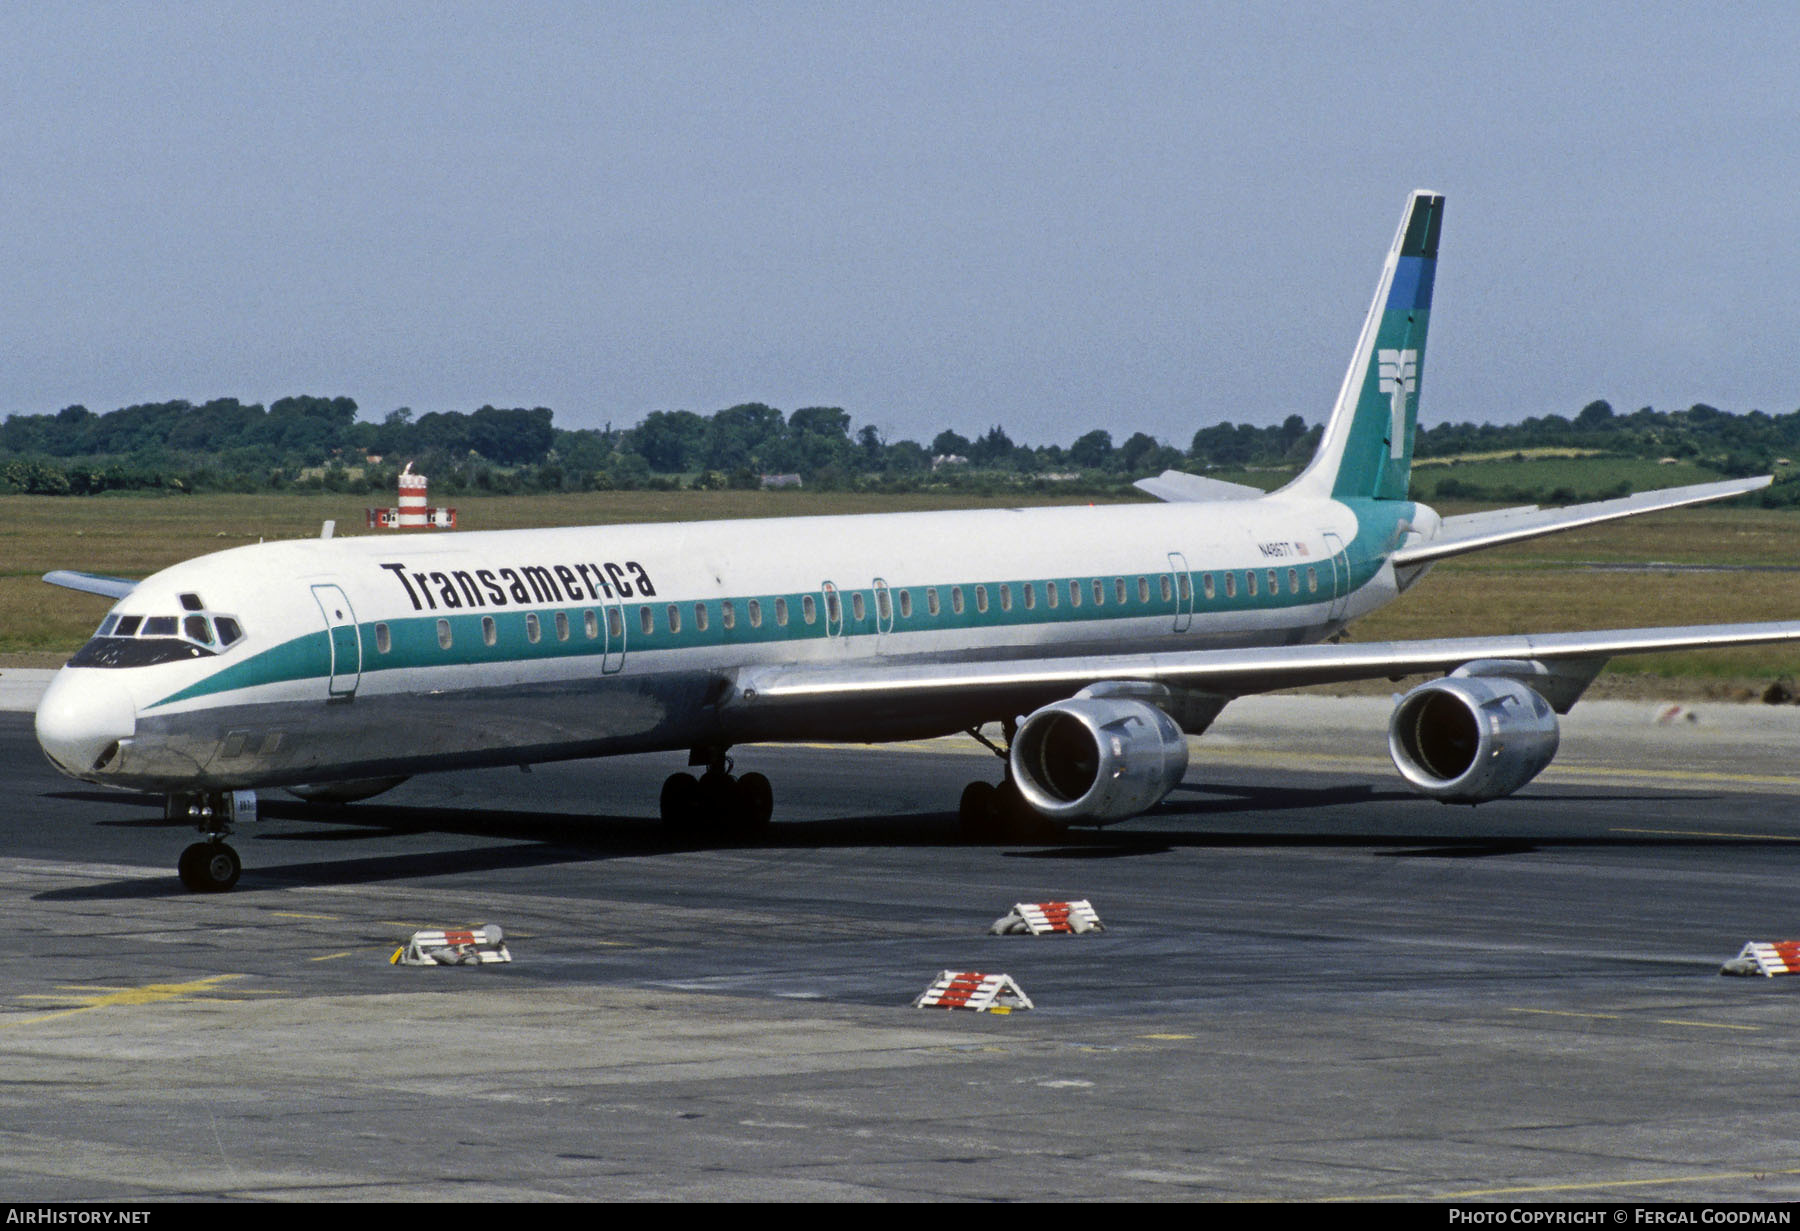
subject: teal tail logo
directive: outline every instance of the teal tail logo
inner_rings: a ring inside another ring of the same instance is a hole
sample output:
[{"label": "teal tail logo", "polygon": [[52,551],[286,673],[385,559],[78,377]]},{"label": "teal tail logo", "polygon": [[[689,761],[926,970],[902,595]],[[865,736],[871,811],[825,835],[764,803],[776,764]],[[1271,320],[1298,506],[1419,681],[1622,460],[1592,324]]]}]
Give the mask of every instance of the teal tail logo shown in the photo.
[{"label": "teal tail logo", "polygon": [[1338,398],[1313,461],[1292,486],[1305,492],[1340,499],[1407,499],[1413,443],[1417,424],[1418,400],[1444,200],[1440,193],[1413,192],[1390,252]]}]

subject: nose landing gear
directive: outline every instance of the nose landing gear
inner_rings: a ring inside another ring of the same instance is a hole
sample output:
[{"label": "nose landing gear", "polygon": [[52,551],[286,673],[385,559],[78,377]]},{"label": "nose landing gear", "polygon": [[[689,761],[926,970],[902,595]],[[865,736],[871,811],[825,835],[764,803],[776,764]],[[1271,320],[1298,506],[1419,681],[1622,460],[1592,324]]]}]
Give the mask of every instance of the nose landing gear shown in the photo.
[{"label": "nose landing gear", "polygon": [[240,878],[242,866],[238,853],[224,840],[231,832],[235,822],[254,820],[256,815],[256,795],[250,791],[208,793],[201,795],[172,795],[166,799],[165,816],[170,819],[190,820],[205,837],[184,849],[178,862],[178,872],[183,885],[192,892],[226,892],[233,888]]}]

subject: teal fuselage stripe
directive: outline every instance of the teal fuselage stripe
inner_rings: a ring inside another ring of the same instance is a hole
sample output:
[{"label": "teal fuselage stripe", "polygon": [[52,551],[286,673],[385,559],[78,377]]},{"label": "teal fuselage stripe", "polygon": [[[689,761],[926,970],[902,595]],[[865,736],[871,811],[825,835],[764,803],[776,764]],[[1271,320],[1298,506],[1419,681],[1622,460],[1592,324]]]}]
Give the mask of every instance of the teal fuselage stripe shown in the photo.
[{"label": "teal fuselage stripe", "polygon": [[[496,664],[818,640],[837,635],[853,637],[1154,618],[1173,620],[1185,609],[1196,616],[1290,608],[1332,601],[1332,559],[1283,558],[1258,567],[1188,572],[1191,599],[1180,599],[1177,576],[1169,572],[889,587],[891,629],[878,628],[875,587],[840,590],[841,634],[830,633],[822,591],[653,602],[556,604],[530,609],[439,611],[359,624],[361,673]],[[331,634],[323,627],[235,663],[152,704],[150,709],[200,697],[302,679],[329,680],[332,674]],[[1390,502],[1381,510],[1357,508],[1358,531],[1350,548],[1335,558],[1346,571],[1345,596],[1371,580],[1394,545],[1395,509]],[[610,611],[620,614],[625,624],[623,646],[604,627]],[[592,610],[599,624],[599,636],[587,637],[583,613]],[[389,650],[377,650],[376,623],[386,624]],[[557,638],[556,613],[568,615],[568,639]],[[495,644],[487,644],[482,626],[486,617],[495,620]],[[539,641],[527,639],[527,616],[538,617]],[[680,631],[670,632],[667,614],[672,605],[680,614]],[[449,623],[451,646],[440,646],[438,622]],[[784,627],[776,618],[777,599],[785,600],[789,617]],[[640,610],[651,611],[654,631],[643,633]],[[750,624],[749,604],[761,606],[761,627]],[[928,590],[936,589],[939,612],[930,614]],[[1049,606],[1046,587],[1057,587],[1058,605]],[[733,608],[733,627],[724,627],[724,605]],[[1149,600],[1140,600],[1139,578],[1149,583]],[[1011,609],[1002,607],[1002,587],[1010,587]],[[910,596],[911,615],[902,615],[902,592]],[[854,616],[854,597],[862,596],[863,618]],[[1118,601],[1117,582],[1123,576],[1127,599]],[[699,628],[695,608],[705,608],[705,629]],[[811,624],[803,616],[809,599],[815,611]],[[1032,589],[1034,606],[1025,607],[1024,588]],[[1171,581],[1171,597],[1162,598],[1161,583]],[[1101,584],[1103,602],[1094,602],[1094,583]],[[962,591],[962,611],[954,610],[955,591]],[[1225,577],[1233,576],[1235,593],[1226,594]],[[979,609],[978,590],[986,590],[986,610]],[[1256,576],[1256,593],[1250,594],[1246,576]],[[1295,570],[1298,585],[1290,591],[1289,570]],[[1413,505],[1407,504],[1399,519],[1410,517]],[[1319,587],[1309,587],[1309,568]]]}]

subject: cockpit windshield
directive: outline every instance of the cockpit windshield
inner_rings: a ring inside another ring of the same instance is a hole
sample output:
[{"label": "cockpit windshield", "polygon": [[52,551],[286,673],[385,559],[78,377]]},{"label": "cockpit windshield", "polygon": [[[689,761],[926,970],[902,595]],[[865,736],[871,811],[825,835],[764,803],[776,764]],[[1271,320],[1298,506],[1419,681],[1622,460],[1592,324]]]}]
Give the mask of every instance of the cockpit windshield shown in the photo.
[{"label": "cockpit windshield", "polygon": [[228,650],[245,636],[239,623],[233,616],[208,612],[197,595],[183,594],[178,597],[185,614],[179,616],[166,614],[147,615],[112,613],[105,618],[93,637],[69,661],[68,666],[114,668],[144,666],[209,657]]}]

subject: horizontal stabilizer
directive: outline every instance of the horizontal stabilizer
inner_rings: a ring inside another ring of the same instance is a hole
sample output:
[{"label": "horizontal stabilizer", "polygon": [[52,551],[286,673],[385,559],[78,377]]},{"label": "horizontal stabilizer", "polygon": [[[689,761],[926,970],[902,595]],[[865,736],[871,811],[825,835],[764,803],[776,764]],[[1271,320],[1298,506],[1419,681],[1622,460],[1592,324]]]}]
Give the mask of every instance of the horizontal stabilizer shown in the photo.
[{"label": "horizontal stabilizer", "polygon": [[1134,486],[1164,502],[1207,502],[1241,500],[1260,498],[1267,493],[1258,488],[1195,475],[1170,469],[1157,476],[1136,481]]},{"label": "horizontal stabilizer", "polygon": [[132,580],[69,570],[54,570],[43,575],[42,580],[52,585],[116,599],[125,597],[135,589],[138,583]]},{"label": "horizontal stabilizer", "polygon": [[1726,499],[1769,486],[1773,477],[1765,476],[1644,492],[1626,497],[1553,509],[1519,508],[1444,517],[1438,537],[1401,548],[1391,556],[1395,568],[1424,564],[1444,558],[1650,512]]}]

